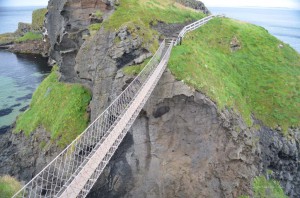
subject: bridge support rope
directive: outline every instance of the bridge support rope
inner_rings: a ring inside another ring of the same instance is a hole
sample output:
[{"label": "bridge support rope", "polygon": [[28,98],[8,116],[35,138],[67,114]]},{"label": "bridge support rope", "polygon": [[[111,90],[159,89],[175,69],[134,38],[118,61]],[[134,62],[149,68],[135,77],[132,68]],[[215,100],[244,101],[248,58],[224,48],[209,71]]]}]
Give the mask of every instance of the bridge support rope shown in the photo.
[{"label": "bridge support rope", "polygon": [[50,163],[17,193],[13,196],[14,198],[25,197],[55,197],[66,198],[85,197],[89,192],[120,144],[154,89],[163,73],[167,65],[170,55],[173,46],[179,43],[186,33],[198,28],[216,16],[212,15],[195,22],[183,28],[176,40],[171,40],[168,46],[164,39],[159,48],[149,62],[136,78],[131,83],[97,119],[91,123],[87,129],[80,135]]}]

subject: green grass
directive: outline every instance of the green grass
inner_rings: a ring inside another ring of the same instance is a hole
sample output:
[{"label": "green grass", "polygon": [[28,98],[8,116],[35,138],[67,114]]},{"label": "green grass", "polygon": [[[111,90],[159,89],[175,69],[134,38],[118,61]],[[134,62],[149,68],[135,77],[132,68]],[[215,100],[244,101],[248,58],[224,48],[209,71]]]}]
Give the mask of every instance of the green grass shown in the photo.
[{"label": "green grass", "polygon": [[15,131],[16,132],[24,131],[27,136],[41,124],[48,132],[51,132],[51,140],[59,145],[59,146],[64,147],[76,138],[87,126],[89,119],[87,112],[87,107],[91,99],[91,95],[89,91],[79,84],[67,84],[58,82],[58,75],[55,68],[52,73],[42,82],[34,94],[29,109],[20,116],[17,120]]},{"label": "green grass", "polygon": [[42,40],[42,36],[43,38],[42,34],[39,33],[27,32],[24,36],[20,37],[15,40],[17,42],[23,42],[37,40]]},{"label": "green grass", "polygon": [[152,24],[158,21],[162,21],[166,23],[180,23],[203,18],[204,14],[200,12],[194,11],[193,10],[180,5],[173,0],[158,1],[156,0],[120,0],[120,6],[117,7],[117,9],[109,19],[109,20],[105,22],[105,27],[114,29],[118,28],[124,24],[131,21],[132,22],[142,21],[143,24],[148,27]]},{"label": "green grass", "polygon": [[98,17],[96,18],[101,18],[103,15],[103,13],[99,10],[97,10],[94,14],[94,16]]},{"label": "green grass", "polygon": [[92,31],[96,31],[100,30],[101,26],[101,23],[94,23],[96,24],[92,24],[89,26],[89,30]]},{"label": "green grass", "polygon": [[184,22],[203,18],[205,14],[198,12],[194,11],[188,8],[182,6],[175,2],[175,0],[155,1],[157,0],[120,0],[120,4],[115,11],[108,20],[104,22],[104,27],[111,30],[116,30],[123,26],[127,26],[132,34],[138,36],[143,39],[143,47],[147,49],[153,53],[157,50],[158,44],[158,33],[151,28],[151,24],[155,24],[159,21],[162,21],[166,23],[180,23]]},{"label": "green grass", "polygon": [[254,198],[288,198],[284,193],[283,189],[281,187],[279,182],[274,180],[268,180],[263,176],[259,176],[254,179],[253,184]]},{"label": "green grass", "polygon": [[[195,31],[188,34],[183,40],[183,45],[173,48],[169,64],[170,71],[176,76],[178,80],[182,80],[207,95],[216,102],[220,109],[228,108],[240,113],[248,124],[251,125],[251,115],[260,120],[266,125],[270,127],[275,127],[279,124],[286,132],[288,127],[293,126],[299,126],[300,120],[300,55],[287,44],[283,44],[283,48],[278,47],[282,42],[272,36],[263,28],[253,25],[229,19],[216,18],[203,27]],[[237,37],[241,45],[241,49],[235,52],[231,52],[230,43],[233,37]]]},{"label": "green grass", "polygon": [[150,58],[149,58],[145,60],[144,61],[144,62],[140,64],[136,65],[128,66],[124,67],[123,70],[124,74],[129,75],[134,75],[134,76],[139,74],[147,64],[149,62]]},{"label": "green grass", "polygon": [[33,11],[32,16],[32,26],[33,30],[37,31],[41,31],[44,25],[44,21],[46,13],[47,13],[47,9],[45,8],[41,8],[43,9],[38,9]]},{"label": "green grass", "polygon": [[9,176],[4,176],[0,177],[0,197],[3,198],[10,198],[21,189],[22,186],[21,185],[17,180]]},{"label": "green grass", "polygon": [[0,42],[1,46],[3,44],[7,44],[15,41],[18,37],[16,34],[12,33],[3,33],[5,34],[0,34]]}]

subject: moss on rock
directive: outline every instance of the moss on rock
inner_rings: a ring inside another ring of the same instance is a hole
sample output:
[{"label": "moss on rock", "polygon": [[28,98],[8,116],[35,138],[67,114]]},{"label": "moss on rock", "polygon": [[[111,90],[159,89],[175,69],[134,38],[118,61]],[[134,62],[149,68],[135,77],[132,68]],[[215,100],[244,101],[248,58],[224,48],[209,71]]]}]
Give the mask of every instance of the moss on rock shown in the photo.
[{"label": "moss on rock", "polygon": [[41,8],[43,9],[38,9],[33,11],[32,18],[32,30],[35,31],[42,31],[43,25],[44,27],[44,22],[45,16],[47,12],[47,9],[45,8]]},{"label": "moss on rock", "polygon": [[63,147],[67,145],[77,137],[81,133],[82,133],[87,126],[89,120],[89,116],[87,112],[87,108],[91,98],[91,93],[81,85],[77,84],[67,84],[58,81],[58,77],[57,67],[54,67],[52,73],[43,81],[35,92],[31,101],[30,108],[26,111],[17,119],[15,132],[25,131],[24,132],[27,136],[39,126],[42,125],[47,131],[51,132],[51,140],[58,143],[59,146]]},{"label": "moss on rock", "polygon": [[6,175],[1,177],[0,178],[0,197],[3,198],[10,198],[21,189],[21,185],[19,181],[18,181],[14,178],[10,176]]}]

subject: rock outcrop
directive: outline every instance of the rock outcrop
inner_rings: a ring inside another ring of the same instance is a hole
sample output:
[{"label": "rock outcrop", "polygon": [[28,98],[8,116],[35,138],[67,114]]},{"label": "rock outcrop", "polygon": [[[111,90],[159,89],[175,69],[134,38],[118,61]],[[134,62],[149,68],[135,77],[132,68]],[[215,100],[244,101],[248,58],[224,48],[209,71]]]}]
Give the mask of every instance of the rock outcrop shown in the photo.
[{"label": "rock outcrop", "polygon": [[73,0],[61,0],[63,1],[50,0],[48,6],[48,13],[46,21],[46,27],[48,31],[48,35],[50,42],[50,63],[56,63],[59,65],[61,65],[60,70],[62,74],[62,78],[61,80],[69,82],[75,82],[80,80],[74,69],[76,56],[83,43],[85,42],[85,37],[90,35],[88,28],[93,22],[92,14],[96,12],[96,11],[100,11],[104,15],[101,17],[105,18],[109,15],[112,10],[115,1],[83,0],[79,1]]},{"label": "rock outcrop", "polygon": [[28,182],[30,180],[49,163],[52,159],[58,155],[61,150],[62,149],[58,147],[50,141],[50,133],[46,132],[44,128],[41,127],[37,129],[28,137],[23,133],[18,134],[14,134],[11,129],[4,134],[0,134],[0,149],[1,153],[0,158],[0,175],[9,175],[16,176],[22,181]]},{"label": "rock outcrop", "polygon": [[177,0],[175,1],[187,7],[189,7],[196,10],[203,12],[205,14],[210,14],[210,12],[206,7],[203,2],[202,2],[198,0]]},{"label": "rock outcrop", "polygon": [[[188,87],[184,83],[175,80],[169,71],[166,71],[146,105],[115,155],[91,192],[89,197],[236,197],[244,193],[251,193],[250,180],[258,174],[255,141],[255,131],[249,130],[238,117],[230,117],[231,113],[220,115],[214,103],[202,94]],[[121,83],[126,82],[129,77],[125,77],[114,80]]]},{"label": "rock outcrop", "polygon": [[286,194],[292,197],[300,197],[300,134],[300,129],[290,129],[288,138],[283,137],[277,133],[280,131],[275,131],[264,127],[259,132],[260,139],[261,159],[261,171],[265,174],[270,171],[271,171],[270,177],[276,180],[280,181],[281,185],[285,190]]},{"label": "rock outcrop", "polygon": [[43,56],[44,57],[48,57],[49,43],[42,40],[34,40],[32,41],[27,41],[13,44],[8,47],[8,50],[15,53],[36,54],[39,54]]}]

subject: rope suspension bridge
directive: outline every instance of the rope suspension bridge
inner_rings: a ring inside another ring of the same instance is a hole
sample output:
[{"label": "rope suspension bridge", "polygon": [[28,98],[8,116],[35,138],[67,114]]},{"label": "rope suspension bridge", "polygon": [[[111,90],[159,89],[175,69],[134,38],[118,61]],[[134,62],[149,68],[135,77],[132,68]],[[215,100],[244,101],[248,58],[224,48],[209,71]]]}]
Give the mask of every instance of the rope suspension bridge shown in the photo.
[{"label": "rope suspension bridge", "polygon": [[12,197],[17,198],[24,197],[37,198],[51,197],[60,198],[65,198],[86,197],[90,190],[93,186],[115,152],[125,136],[127,132],[132,125],[160,79],[167,65],[173,46],[178,45],[187,32],[193,31],[206,23],[218,15],[211,15],[184,27],[176,39],[167,39],[162,42],[159,48],[149,62],[139,74],[129,85],[111,104],[97,119],[90,124],[84,132],[80,135],[50,163],[39,173],[18,192]]}]

